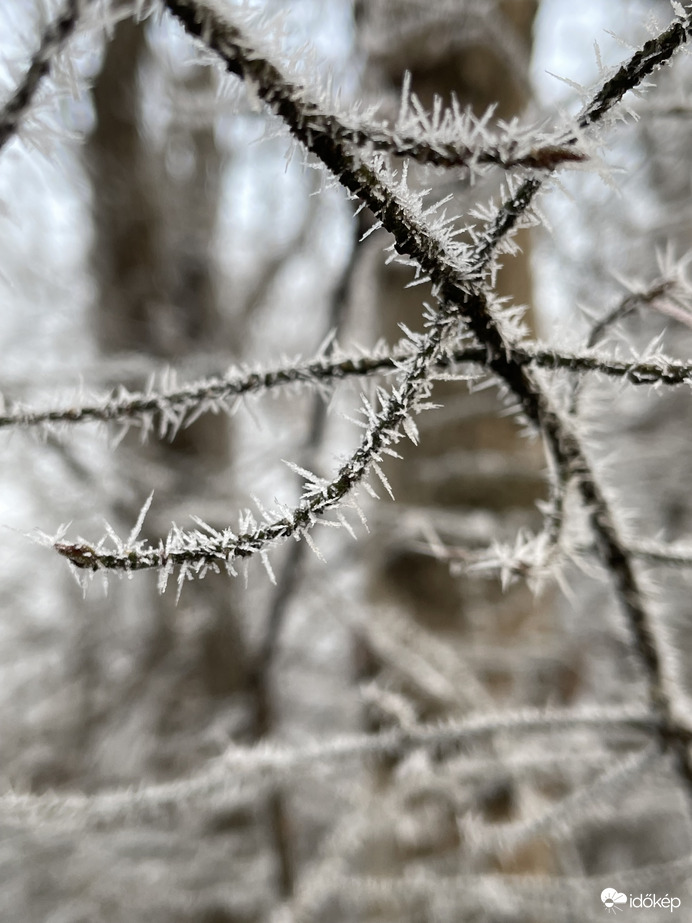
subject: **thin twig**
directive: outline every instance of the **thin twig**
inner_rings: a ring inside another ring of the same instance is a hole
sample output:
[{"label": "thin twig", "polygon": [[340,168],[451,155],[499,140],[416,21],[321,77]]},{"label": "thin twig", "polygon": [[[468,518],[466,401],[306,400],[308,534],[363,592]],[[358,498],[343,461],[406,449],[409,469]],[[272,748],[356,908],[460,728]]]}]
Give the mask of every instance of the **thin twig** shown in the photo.
[{"label": "thin twig", "polygon": [[[294,595],[298,585],[306,548],[305,542],[291,544],[282,566],[272,598],[265,633],[258,653],[256,669],[261,676],[269,669],[289,604]],[[338,335],[344,324],[350,282],[360,254],[358,240],[354,240],[350,257],[343,271],[332,297],[326,334],[333,332]],[[301,468],[314,470],[325,434],[328,407],[325,401],[319,398],[313,401],[311,421],[300,464]]]}]

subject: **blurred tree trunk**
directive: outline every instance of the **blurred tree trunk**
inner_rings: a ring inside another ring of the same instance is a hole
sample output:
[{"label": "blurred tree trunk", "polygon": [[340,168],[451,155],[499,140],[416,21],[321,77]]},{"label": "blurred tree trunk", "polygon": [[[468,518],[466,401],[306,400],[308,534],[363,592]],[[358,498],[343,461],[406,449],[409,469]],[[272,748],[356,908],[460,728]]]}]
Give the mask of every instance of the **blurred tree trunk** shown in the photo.
[{"label": "blurred tree trunk", "polygon": [[[449,565],[419,551],[399,528],[398,535],[378,533],[369,595],[399,649],[426,656],[426,644],[452,651],[451,699],[423,692],[411,670],[399,669],[394,652],[385,665],[367,630],[359,641],[360,667],[366,676],[381,676],[386,686],[413,701],[417,718],[431,720],[511,701],[512,706],[568,701],[576,689],[573,664],[542,654],[556,642],[550,600],[538,605],[524,583],[503,592],[496,581],[451,575]],[[432,397],[445,408],[420,417],[420,446],[397,445],[404,458],[385,467],[397,504],[410,506],[419,519],[431,523],[439,537],[459,544],[467,523],[492,522],[487,539],[504,523],[507,535],[516,534],[518,527],[540,528],[536,502],[547,495],[541,444],[522,437],[513,416],[502,415],[500,399],[490,390],[469,395],[463,382],[438,382]],[[452,95],[478,115],[497,102],[496,117],[510,119],[528,103],[532,24],[538,3],[528,0],[488,3],[486,9],[461,3],[446,13],[442,6],[366,0],[355,7],[359,36],[368,56],[366,83],[376,92],[391,89],[394,116],[405,71],[411,72],[411,88],[429,112],[436,96],[449,105]],[[382,319],[378,334],[395,343],[401,336],[399,323],[421,331],[423,301],[433,302],[425,285],[404,289],[412,274],[382,259],[383,236],[374,235],[373,315]],[[409,810],[434,828],[422,837],[420,849],[380,843],[369,858],[380,871],[409,860],[447,861],[458,873],[463,852],[451,807],[424,796]],[[520,232],[521,255],[505,259],[497,282],[497,293],[529,308],[527,320],[532,326],[529,234]],[[508,871],[555,872],[548,847],[536,842],[501,866]],[[439,177],[445,193],[453,190],[460,203],[497,197],[499,175],[470,188],[451,173]],[[487,802],[473,807],[490,823],[515,818],[516,793],[509,789],[488,794]],[[535,644],[539,660],[523,664],[515,651],[520,644],[525,655]],[[376,722],[398,719],[375,712]],[[379,781],[386,793],[388,769]],[[486,651],[486,656],[474,657],[474,651]],[[475,688],[469,697],[462,689]]]},{"label": "blurred tree trunk", "polygon": [[[149,54],[143,26],[127,20],[118,24],[93,91],[97,124],[89,140],[87,155],[93,186],[94,243],[93,262],[97,291],[94,327],[103,356],[136,353],[145,358],[179,364],[189,353],[219,352],[230,332],[216,302],[212,253],[222,167],[211,124],[179,124],[174,112],[158,150],[141,118],[141,72]],[[235,695],[246,689],[248,664],[240,621],[233,596],[233,585],[226,575],[208,575],[204,581],[187,583],[176,608],[174,589],[159,597],[152,586],[150,606],[142,616],[149,632],[127,701],[156,698],[149,711],[155,725],[148,748],[158,747],[158,769],[180,769],[178,756],[161,749],[159,734],[176,736],[186,729],[196,734],[210,718],[209,701]],[[153,508],[161,514],[151,516],[157,535],[166,531],[172,518],[181,519],[214,494],[204,486],[229,468],[231,436],[226,422],[208,413],[168,442],[152,441],[140,447],[136,438],[126,440],[126,455],[158,479]],[[210,86],[210,69],[186,64],[171,91],[195,92]],[[121,520],[133,522],[145,497],[134,471],[135,484],[122,494],[135,497],[117,511]]]},{"label": "blurred tree trunk", "polygon": [[[203,120],[186,124],[174,110],[159,142],[149,136],[142,116],[143,72],[151,60],[144,26],[125,19],[115,30],[93,91],[97,125],[88,142],[87,157],[93,185],[93,266],[97,289],[94,329],[103,356],[137,353],[148,364],[180,365],[188,355],[230,353],[231,320],[219,310],[214,283],[213,245],[223,166],[215,142],[213,124]],[[176,605],[174,585],[162,596],[151,583],[140,612],[142,648],[128,680],[120,689],[93,734],[91,758],[102,772],[140,782],[145,777],[177,776],[199,765],[205,754],[215,756],[219,745],[207,732],[215,720],[226,736],[252,736],[251,666],[233,582],[224,572],[186,583]],[[165,534],[170,525],[197,509],[212,526],[226,526],[227,510],[212,504],[220,477],[230,478],[231,434],[226,418],[207,413],[168,442],[153,439],[141,446],[135,432],[126,438],[122,449],[133,470],[123,475],[131,481],[116,512],[126,532],[147,495],[138,468],[155,487],[154,509],[148,520],[153,535]],[[244,813],[225,816],[222,803],[201,820],[198,833],[219,851],[240,849],[258,861],[252,876],[267,877],[267,825]],[[212,71],[195,64],[177,65],[175,72],[167,75],[174,109],[177,94],[200,94],[211,89]],[[254,891],[255,910],[244,906],[247,920],[263,918],[274,891],[270,879]],[[229,908],[215,905],[210,895],[208,908],[192,914],[189,920],[231,919]],[[208,873],[200,860],[193,871],[202,879]]]},{"label": "blurred tree trunk", "polygon": [[[528,69],[532,25],[537,3],[524,0],[497,5],[496,30],[515,51],[514,59],[492,43],[495,36],[482,34],[486,17],[473,29],[473,17],[468,22],[457,9],[446,18],[433,11],[428,18],[422,8],[405,5],[383,2],[362,4],[359,21],[369,55],[370,83],[400,88],[406,69],[411,73],[411,89],[429,111],[437,95],[448,105],[453,94],[478,115],[497,102],[496,117],[507,119],[519,113],[528,100]],[[498,418],[498,401],[484,393],[465,395],[463,384],[440,382],[435,387],[434,398],[445,406],[444,411],[420,418],[421,445],[415,449],[402,446],[409,463],[389,465],[387,473],[397,501],[426,508],[463,511],[488,510],[499,516],[518,509],[536,524],[535,501],[545,495],[541,448],[521,437],[513,417]],[[457,632],[463,617],[466,580],[450,579],[447,566],[424,556],[405,552],[390,554],[382,572],[385,596],[399,589],[425,625],[448,623]],[[380,261],[375,284],[379,306],[374,315],[383,319],[379,333],[392,343],[401,337],[400,324],[422,330],[422,304],[432,298],[425,286],[404,289],[411,276],[406,269]],[[507,259],[498,277],[498,293],[528,307],[530,324],[531,284],[528,232],[521,232],[522,255]],[[481,201],[498,192],[494,178],[469,191],[454,177],[458,201],[469,202],[469,193]],[[451,176],[440,177],[448,192]],[[394,22],[399,23],[399,33],[391,34]],[[431,612],[430,593],[438,603]],[[466,31],[476,38],[470,43]]]}]

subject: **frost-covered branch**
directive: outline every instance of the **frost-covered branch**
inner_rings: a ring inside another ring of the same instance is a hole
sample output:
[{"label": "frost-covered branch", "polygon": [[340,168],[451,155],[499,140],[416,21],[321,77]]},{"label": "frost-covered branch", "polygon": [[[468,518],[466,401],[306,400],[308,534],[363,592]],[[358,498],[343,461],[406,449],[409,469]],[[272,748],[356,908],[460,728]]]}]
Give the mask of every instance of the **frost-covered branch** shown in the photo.
[{"label": "frost-covered branch", "polygon": [[[154,431],[159,438],[169,438],[203,413],[231,410],[238,398],[292,386],[328,388],[341,381],[395,373],[412,354],[410,346],[391,351],[384,347],[369,353],[285,365],[263,371],[234,371],[172,388],[152,388],[145,392],[128,392],[123,388],[90,402],[74,401],[69,406],[38,409],[16,404],[9,406],[0,416],[0,428],[29,428],[54,425],[75,425],[89,423],[127,423],[139,426],[145,434]],[[531,343],[509,348],[509,354],[517,364],[525,367],[579,374],[593,373],[625,381],[636,386],[678,386],[692,382],[692,364],[657,355],[641,361],[624,361],[589,352],[567,352]],[[437,374],[453,374],[456,366],[476,365],[481,375],[487,353],[482,347],[468,346],[447,351],[436,363],[434,370]]]},{"label": "frost-covered branch", "polygon": [[402,93],[402,106],[397,123],[392,129],[385,123],[363,121],[358,124],[348,124],[343,116],[324,111],[323,116],[331,131],[342,142],[366,151],[384,153],[394,157],[414,160],[419,164],[467,171],[472,174],[480,167],[494,166],[504,170],[527,169],[549,172],[565,164],[581,163],[588,159],[587,154],[577,148],[577,137],[557,137],[551,141],[539,141],[538,131],[526,130],[521,141],[517,136],[516,126],[491,139],[485,118],[477,120],[471,111],[461,111],[454,99],[451,108],[443,110],[439,104],[429,115],[405,83]]},{"label": "frost-covered branch", "polygon": [[17,131],[22,120],[29,110],[43,78],[50,73],[54,60],[77,29],[80,17],[86,8],[94,0],[66,0],[58,15],[46,28],[42,36],[38,50],[33,55],[29,66],[23,78],[0,111],[0,150]]},{"label": "frost-covered branch", "polygon": [[567,164],[581,163],[588,159],[586,154],[576,148],[576,138],[554,143],[520,144],[515,138],[489,145],[470,141],[466,144],[443,140],[446,134],[459,136],[459,126],[465,114],[452,111],[458,122],[454,123],[445,131],[443,126],[434,125],[428,130],[441,137],[429,140],[411,135],[400,135],[383,124],[356,128],[341,127],[340,133],[345,141],[367,150],[367,148],[401,158],[409,158],[421,164],[447,168],[460,168],[473,173],[478,167],[495,166],[507,171],[517,169],[529,169],[549,172]]},{"label": "frost-covered branch", "polygon": [[636,291],[629,294],[618,304],[592,325],[586,344],[588,348],[594,347],[604,336],[610,330],[619,322],[643,306],[655,306],[658,301],[666,297],[675,287],[677,280],[665,278],[654,284],[644,291]]},{"label": "frost-covered branch", "polygon": [[515,354],[520,363],[549,370],[558,370],[579,373],[596,373],[612,378],[623,380],[637,386],[678,386],[692,382],[692,364],[672,359],[662,355],[656,355],[648,359],[637,361],[625,361],[584,353],[565,353],[548,349],[540,349],[535,351],[516,349]]},{"label": "frost-covered branch", "polygon": [[692,29],[692,13],[684,10],[680,3],[676,3],[678,18],[665,30],[648,41],[630,57],[602,87],[587,106],[579,119],[580,127],[586,128],[602,119],[616,104],[620,102],[627,92],[636,88],[653,73],[668,62],[672,57],[689,39]]},{"label": "frost-covered branch", "polygon": [[[391,156],[410,159],[424,165],[461,169],[473,173],[482,167],[498,167],[504,170],[526,169],[549,172],[562,165],[584,162],[589,156],[579,148],[577,135],[562,131],[552,136],[530,127],[520,130],[516,125],[506,126],[501,123],[493,136],[486,124],[493,110],[480,120],[470,111],[461,110],[455,98],[450,108],[443,109],[438,100],[432,113],[426,113],[415,94],[411,94],[408,77],[403,88],[401,109],[393,127],[386,121],[375,121],[366,114],[338,112],[332,101],[324,102],[308,99],[299,80],[283,77],[284,89],[297,98],[303,96],[303,108],[307,126],[343,145],[371,153],[381,152]],[[213,30],[205,32],[205,43],[222,55],[229,50],[225,39],[230,38],[240,53],[244,80],[251,76],[248,68],[258,47],[245,42],[242,31],[226,21],[221,31]],[[198,8],[207,28],[214,13],[210,7],[185,0],[180,3],[166,3],[169,9],[184,22],[190,32]],[[227,61],[230,71],[237,72]]]},{"label": "frost-covered branch", "polygon": [[[601,73],[606,83],[579,115],[542,141],[511,123],[491,133],[467,113],[424,110],[405,88],[402,114],[394,127],[332,112],[292,65],[252,36],[257,5],[216,0],[158,0],[181,18],[185,27],[247,83],[250,98],[264,100],[309,154],[309,166],[323,166],[364,208],[354,234],[381,227],[392,235],[391,259],[409,267],[429,293],[421,332],[349,355],[334,347],[269,368],[243,366],[209,376],[232,360],[219,354],[191,374],[207,376],[181,385],[166,371],[139,390],[38,396],[35,380],[0,404],[0,429],[24,428],[52,438],[86,422],[136,428],[143,437],[176,439],[181,464],[165,473],[152,446],[155,479],[178,498],[218,432],[206,413],[233,413],[240,401],[282,390],[314,399],[313,450],[335,388],[372,378],[349,452],[322,476],[323,452],[295,452],[302,494],[231,518],[206,491],[202,518],[149,541],[140,537],[151,496],[128,538],[70,539],[64,530],[42,540],[64,558],[83,587],[94,572],[157,570],[160,588],[215,572],[235,573],[241,562],[258,555],[276,587],[253,590],[250,633],[228,632],[229,600],[223,579],[171,621],[167,600],[149,613],[137,579],[117,664],[101,658],[100,618],[77,626],[80,662],[68,665],[67,707],[74,700],[89,722],[102,717],[97,738],[75,726],[77,762],[63,761],[62,699],[41,710],[43,658],[20,663],[12,678],[36,720],[57,730],[28,763],[31,786],[0,793],[0,821],[25,839],[85,836],[97,872],[117,846],[116,883],[138,885],[129,860],[151,853],[171,881],[191,854],[215,863],[218,839],[227,860],[240,862],[242,895],[226,878],[191,871],[176,899],[181,908],[194,888],[201,916],[246,913],[273,920],[333,917],[342,901],[392,919],[423,913],[450,920],[465,914],[559,919],[592,913],[600,892],[595,878],[560,879],[550,840],[566,833],[580,858],[611,823],[633,844],[635,831],[656,836],[671,812],[671,856],[680,854],[680,788],[692,793],[692,731],[649,588],[660,587],[662,571],[641,564],[692,567],[691,548],[634,540],[634,526],[589,455],[591,443],[568,402],[574,381],[597,374],[623,384],[661,389],[692,383],[692,361],[675,361],[654,345],[637,353],[609,346],[601,335],[638,307],[677,297],[672,277],[626,297],[586,345],[556,348],[528,338],[519,309],[495,293],[502,255],[516,252],[516,231],[539,222],[536,199],[559,164],[586,159],[604,136],[595,130],[619,100],[687,41],[692,14],[638,50],[622,68]],[[526,621],[526,586],[563,579],[563,559],[572,557],[589,574],[615,586],[604,605],[623,608],[637,664],[622,661],[602,700],[621,704],[571,706],[599,699],[597,672],[584,676],[579,638],[544,631],[554,608],[553,589]],[[425,426],[420,490],[402,486],[405,506],[381,503],[378,512],[397,526],[370,544],[365,607],[360,567],[346,549],[326,589],[303,580],[298,566],[324,524],[354,532],[362,493],[391,489],[380,466],[406,436],[416,444],[418,415],[467,383],[476,400],[452,403]],[[499,203],[477,208],[462,221],[444,214],[445,204],[416,191],[390,155],[434,166],[507,173]],[[524,532],[540,482],[533,449],[513,452],[512,429],[491,427],[496,388],[507,415],[530,427],[545,442],[553,507],[540,503],[536,534]],[[445,567],[412,554],[412,547],[472,573],[522,581],[517,595],[498,599],[498,587],[450,587]],[[370,733],[310,735],[333,717],[353,731],[353,702],[341,695],[356,666]],[[181,259],[172,305],[176,312],[196,300],[198,264]],[[111,693],[135,719],[125,721],[93,696],[104,668]],[[378,282],[383,308],[390,285],[368,261],[353,299]],[[488,447],[473,458],[478,479],[443,494],[442,475],[467,478],[470,453],[478,444]],[[229,673],[227,653],[241,641],[253,652],[245,670]],[[277,633],[293,608],[297,617],[282,655],[275,657]],[[301,309],[312,332],[325,299],[308,299]],[[109,774],[106,790],[81,772],[93,763]],[[242,903],[255,890],[272,910],[254,912]],[[159,332],[179,355],[177,325]],[[341,236],[324,234],[319,246],[342,248]],[[640,800],[634,813],[616,800],[624,794]],[[228,190],[246,169],[235,157]],[[56,637],[71,642],[73,631],[59,623]],[[309,838],[320,834],[319,857],[311,856]],[[163,22],[161,40],[181,42],[169,29]],[[114,515],[132,500],[118,492]],[[635,792],[651,765],[657,777]],[[96,898],[111,890],[94,876]],[[290,697],[273,698],[288,679]],[[518,709],[552,701],[565,707]],[[453,16],[457,0],[440,0]],[[525,288],[522,263],[515,289]],[[152,746],[136,746],[143,731]]]},{"label": "frost-covered branch", "polygon": [[[204,413],[231,410],[238,398],[279,388],[304,385],[322,388],[344,379],[365,377],[395,371],[413,354],[411,348],[393,353],[383,347],[370,354],[348,356],[338,352],[330,358],[316,358],[310,362],[289,364],[268,370],[232,370],[227,373],[187,384],[168,388],[164,386],[160,389],[153,387],[145,392],[130,392],[122,388],[91,403],[74,402],[70,407],[39,410],[16,405],[0,415],[0,428],[41,426],[48,424],[77,424],[93,422],[116,423],[136,422],[145,432],[155,431],[160,438],[169,437]],[[477,350],[459,351],[459,361],[483,361],[484,351]],[[440,368],[446,360],[440,359]]]},{"label": "frost-covered branch", "polygon": [[461,111],[456,101],[449,109],[443,109],[439,100],[432,113],[427,114],[406,83],[403,89],[401,110],[395,126],[337,114],[334,108],[306,98],[301,83],[286,78],[276,70],[269,82],[259,74],[262,69],[266,78],[273,66],[265,59],[258,68],[257,46],[247,42],[241,31],[198,0],[164,0],[165,4],[180,20],[189,32],[202,38],[205,44],[223,57],[229,70],[246,80],[256,81],[261,98],[273,105],[262,89],[268,82],[278,87],[276,77],[281,77],[284,100],[302,98],[302,115],[307,129],[329,137],[340,145],[348,145],[365,152],[382,152],[396,157],[412,159],[422,164],[473,171],[484,166],[496,166],[506,170],[519,168],[550,172],[562,165],[583,162],[589,156],[578,148],[583,130],[598,121],[658,66],[664,63],[686,39],[685,29],[680,22],[648,43],[607,82],[578,118],[575,132],[561,131],[546,140],[545,133],[525,130],[520,134],[516,126],[507,127],[499,138],[488,140],[487,118],[478,120],[469,112]]}]

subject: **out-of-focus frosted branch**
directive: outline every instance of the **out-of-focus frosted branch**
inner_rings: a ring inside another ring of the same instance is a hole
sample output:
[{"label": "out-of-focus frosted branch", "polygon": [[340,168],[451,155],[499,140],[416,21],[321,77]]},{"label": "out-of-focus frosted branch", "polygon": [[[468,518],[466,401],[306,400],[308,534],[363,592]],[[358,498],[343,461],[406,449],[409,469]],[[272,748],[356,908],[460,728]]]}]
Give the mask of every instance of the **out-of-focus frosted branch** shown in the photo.
[{"label": "out-of-focus frosted branch", "polygon": [[582,729],[651,731],[657,720],[643,708],[607,706],[562,710],[525,709],[521,711],[473,716],[462,721],[338,737],[329,740],[290,747],[261,743],[249,747],[233,746],[196,775],[171,782],[86,795],[69,793],[25,794],[10,792],[0,796],[0,817],[42,823],[53,822],[81,826],[121,823],[134,815],[139,820],[158,811],[217,797],[230,798],[240,803],[247,794],[266,783],[296,771],[322,772],[330,764],[338,765],[349,759],[365,759],[375,756],[401,756],[416,748],[453,749],[499,732],[510,734],[568,732]]},{"label": "out-of-focus frosted branch", "polygon": [[546,834],[559,837],[561,833],[572,837],[581,824],[602,814],[604,803],[614,800],[625,791],[642,782],[642,777],[652,772],[661,760],[660,751],[654,744],[643,750],[629,754],[616,762],[562,799],[558,799],[537,815],[524,820],[494,825],[480,824],[472,817],[462,826],[466,841],[476,854],[485,851],[495,854],[512,853],[540,835]]}]

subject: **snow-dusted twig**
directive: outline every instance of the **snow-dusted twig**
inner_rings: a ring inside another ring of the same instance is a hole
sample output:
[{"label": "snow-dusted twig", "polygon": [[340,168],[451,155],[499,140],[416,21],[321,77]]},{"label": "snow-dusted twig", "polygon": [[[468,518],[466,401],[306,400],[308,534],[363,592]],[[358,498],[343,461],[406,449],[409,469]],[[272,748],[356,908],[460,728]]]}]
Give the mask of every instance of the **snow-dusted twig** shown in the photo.
[{"label": "snow-dusted twig", "polygon": [[497,166],[506,171],[517,169],[527,169],[550,172],[561,166],[583,162],[589,158],[576,147],[576,137],[560,142],[520,146],[516,141],[507,140],[505,144],[487,145],[462,144],[449,141],[420,139],[410,135],[400,136],[383,125],[374,125],[355,128],[342,127],[343,140],[363,148],[381,151],[400,158],[408,157],[420,163],[439,167],[463,169],[472,172],[480,166]]},{"label": "snow-dusted twig", "polygon": [[[232,406],[238,398],[279,388],[299,385],[326,386],[341,379],[365,377],[397,369],[397,364],[411,355],[411,350],[393,355],[383,349],[367,355],[319,358],[307,363],[298,362],[263,371],[235,369],[221,375],[215,375],[189,384],[131,393],[122,388],[91,403],[77,402],[68,407],[39,410],[16,406],[0,414],[0,428],[41,426],[47,424],[77,424],[93,422],[136,423],[146,431],[153,428],[160,437],[169,437],[202,413],[218,411]],[[482,362],[482,353],[477,350],[468,356]]]},{"label": "snow-dusted twig", "polygon": [[627,62],[605,83],[585,109],[579,118],[580,127],[585,128],[601,120],[624,96],[627,92],[636,88],[653,73],[668,62],[672,57],[688,40],[692,31],[692,12],[686,10],[678,2],[675,6],[679,16],[668,28],[649,40],[629,58]]},{"label": "snow-dusted twig", "polygon": [[448,316],[446,324],[434,324],[426,335],[419,338],[419,351],[407,360],[401,384],[388,395],[382,395],[382,405],[379,411],[367,403],[364,409],[368,423],[360,445],[331,481],[301,471],[307,482],[303,499],[295,509],[276,519],[258,525],[249,513],[241,521],[251,526],[236,534],[229,528],[222,532],[203,526],[208,534],[172,529],[166,540],[153,547],[143,543],[119,543],[113,552],[104,550],[103,542],[96,546],[80,541],[75,543],[54,541],[55,549],[77,567],[95,571],[100,569],[126,571],[160,568],[167,574],[174,568],[181,568],[179,579],[222,567],[233,573],[233,560],[262,553],[266,547],[294,536],[309,539],[308,532],[320,516],[344,503],[349,494],[368,476],[392,443],[398,440],[412,413],[425,409],[430,386],[429,371],[444,352],[445,338],[454,319]]},{"label": "snow-dusted twig", "polygon": [[646,306],[655,306],[659,300],[666,297],[675,286],[676,280],[669,278],[664,278],[643,291],[636,291],[629,294],[603,317],[592,325],[586,344],[587,348],[593,348],[614,325],[641,307]]},{"label": "snow-dusted twig", "polygon": [[624,361],[587,353],[569,353],[548,349],[539,349],[535,350],[518,348],[512,352],[519,363],[533,367],[549,370],[579,373],[596,373],[608,377],[623,380],[635,386],[677,386],[692,383],[692,363],[681,362],[661,355],[639,361]]},{"label": "snow-dusted twig", "polygon": [[318,766],[325,760],[341,760],[346,758],[388,755],[402,755],[420,747],[441,751],[488,737],[499,732],[508,734],[547,733],[593,727],[598,728],[649,730],[657,724],[657,718],[643,707],[603,706],[590,706],[565,710],[532,708],[488,714],[479,713],[462,720],[403,728],[392,728],[373,734],[350,735],[291,748],[261,744],[251,747],[230,747],[222,759],[226,767],[239,772],[274,772],[312,765]]}]

